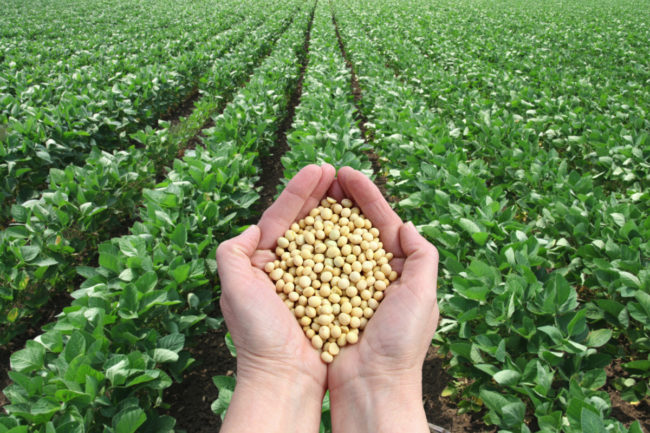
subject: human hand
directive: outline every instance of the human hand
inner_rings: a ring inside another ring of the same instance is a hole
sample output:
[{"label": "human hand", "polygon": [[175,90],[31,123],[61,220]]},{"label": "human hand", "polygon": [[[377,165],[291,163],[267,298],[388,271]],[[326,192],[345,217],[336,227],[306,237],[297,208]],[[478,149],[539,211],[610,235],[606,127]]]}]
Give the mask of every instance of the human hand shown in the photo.
[{"label": "human hand", "polygon": [[344,166],[327,194],[338,200],[350,197],[380,231],[385,250],[394,254],[391,266],[400,274],[400,278],[391,284],[382,302],[363,332],[357,344],[345,347],[328,369],[333,432],[429,432],[421,400],[421,371],[423,362],[438,322],[439,314],[436,289],[438,254],[436,248],[418,234],[412,223],[404,224],[391,208],[375,185],[364,174]]},{"label": "human hand", "polygon": [[311,345],[294,316],[277,295],[275,286],[263,269],[264,264],[275,259],[274,249],[276,241],[295,220],[301,218],[319,203],[334,180],[335,168],[326,164],[322,166],[311,165],[304,168],[292,179],[278,199],[263,214],[258,224],[250,227],[242,234],[221,244],[217,252],[218,269],[221,283],[221,309],[237,350],[237,385],[221,431],[275,431],[282,432],[318,430],[321,405],[327,382],[327,368]]}]

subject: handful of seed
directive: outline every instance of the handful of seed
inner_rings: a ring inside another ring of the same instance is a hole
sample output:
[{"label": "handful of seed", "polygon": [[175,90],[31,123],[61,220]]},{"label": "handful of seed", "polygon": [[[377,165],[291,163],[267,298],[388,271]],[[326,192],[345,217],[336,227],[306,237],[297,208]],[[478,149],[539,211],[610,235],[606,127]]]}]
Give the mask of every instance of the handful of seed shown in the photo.
[{"label": "handful of seed", "polygon": [[292,224],[282,237],[278,238],[275,252],[278,258],[266,264],[264,269],[275,283],[278,294],[295,316],[315,349],[321,351],[321,359],[327,363],[331,363],[342,347],[348,344],[354,344],[379,305],[389,284],[399,277],[389,264],[394,254],[385,251],[379,238],[380,233],[349,199],[344,199],[339,203],[330,197],[322,200],[320,206],[312,209],[306,217]]}]

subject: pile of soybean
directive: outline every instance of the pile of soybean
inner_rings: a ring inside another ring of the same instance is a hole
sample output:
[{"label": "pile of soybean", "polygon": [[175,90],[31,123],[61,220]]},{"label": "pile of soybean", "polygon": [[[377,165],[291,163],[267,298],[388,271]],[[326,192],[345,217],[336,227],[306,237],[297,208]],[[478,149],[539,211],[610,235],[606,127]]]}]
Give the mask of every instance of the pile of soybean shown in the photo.
[{"label": "pile of soybean", "polygon": [[311,210],[306,217],[292,224],[282,237],[278,238],[276,250],[277,260],[265,264],[265,270],[274,282],[279,296],[295,316],[315,349],[320,351],[322,360],[330,364],[343,346],[358,343],[359,333],[363,330],[383,299],[387,287],[399,277],[389,264],[394,255],[384,250],[379,231],[348,198],[339,202],[329,197],[322,200],[319,206]]}]

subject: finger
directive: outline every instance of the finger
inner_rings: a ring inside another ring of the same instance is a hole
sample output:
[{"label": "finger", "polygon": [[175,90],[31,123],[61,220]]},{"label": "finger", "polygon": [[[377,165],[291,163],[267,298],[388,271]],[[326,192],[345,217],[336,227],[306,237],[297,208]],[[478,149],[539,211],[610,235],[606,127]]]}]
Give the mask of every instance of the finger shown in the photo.
[{"label": "finger", "polygon": [[307,202],[313,202],[316,194],[320,191],[325,192],[334,178],[334,171],[332,166],[324,170],[318,165],[308,165],[299,171],[291,180],[280,196],[263,214],[258,224],[262,234],[259,247],[263,249],[272,248],[277,240],[299,216]]},{"label": "finger", "polygon": [[349,167],[342,167],[338,173],[338,181],[346,196],[352,198],[355,203],[380,231],[385,250],[393,253],[397,257],[403,257],[404,255],[399,239],[399,230],[403,223],[399,216],[394,212],[377,187],[371,180],[362,173]]},{"label": "finger", "polygon": [[344,193],[339,183],[338,179],[335,179],[328,190],[327,195],[328,196],[333,198],[339,202],[345,197]]},{"label": "finger", "polygon": [[297,218],[301,218],[302,216],[307,215],[310,210],[317,206],[333,182],[336,174],[336,169],[331,165],[326,163],[321,166],[322,173],[320,181],[318,185],[314,190],[303,206],[298,215]]},{"label": "finger", "polygon": [[390,264],[392,270],[398,273],[400,276],[403,270],[405,259],[403,258],[394,258],[390,261],[389,265]]},{"label": "finger", "polygon": [[436,298],[436,288],[439,258],[437,249],[423,237],[419,234],[411,221],[402,225],[399,232],[400,242],[403,250],[406,255],[401,276],[401,282],[407,285],[419,295],[424,300],[435,302]]},{"label": "finger", "polygon": [[273,262],[277,258],[273,251],[269,250],[257,250],[251,258],[251,262],[254,267],[261,269],[263,269],[265,265],[269,262]]},{"label": "finger", "polygon": [[260,229],[257,225],[252,225],[238,236],[221,243],[218,248],[216,256],[218,264],[218,273],[222,284],[222,288],[235,287],[241,284],[242,279],[247,279],[252,273],[251,258],[255,252],[258,246],[260,238]]}]

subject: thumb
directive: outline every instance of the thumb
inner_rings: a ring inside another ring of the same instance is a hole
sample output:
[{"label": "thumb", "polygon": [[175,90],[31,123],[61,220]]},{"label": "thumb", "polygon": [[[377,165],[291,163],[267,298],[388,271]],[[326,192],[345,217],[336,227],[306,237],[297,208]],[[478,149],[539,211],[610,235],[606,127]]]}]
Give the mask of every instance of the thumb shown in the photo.
[{"label": "thumb", "polygon": [[435,300],[439,258],[437,249],[421,235],[417,231],[412,222],[408,222],[400,227],[399,234],[400,244],[406,256],[401,277],[401,281],[410,287],[422,299],[431,299]]},{"label": "thumb", "polygon": [[252,225],[238,236],[221,243],[218,247],[216,257],[218,265],[218,273],[223,286],[227,287],[236,283],[236,279],[251,272],[251,258],[258,246],[261,235],[261,231],[257,225]]}]

